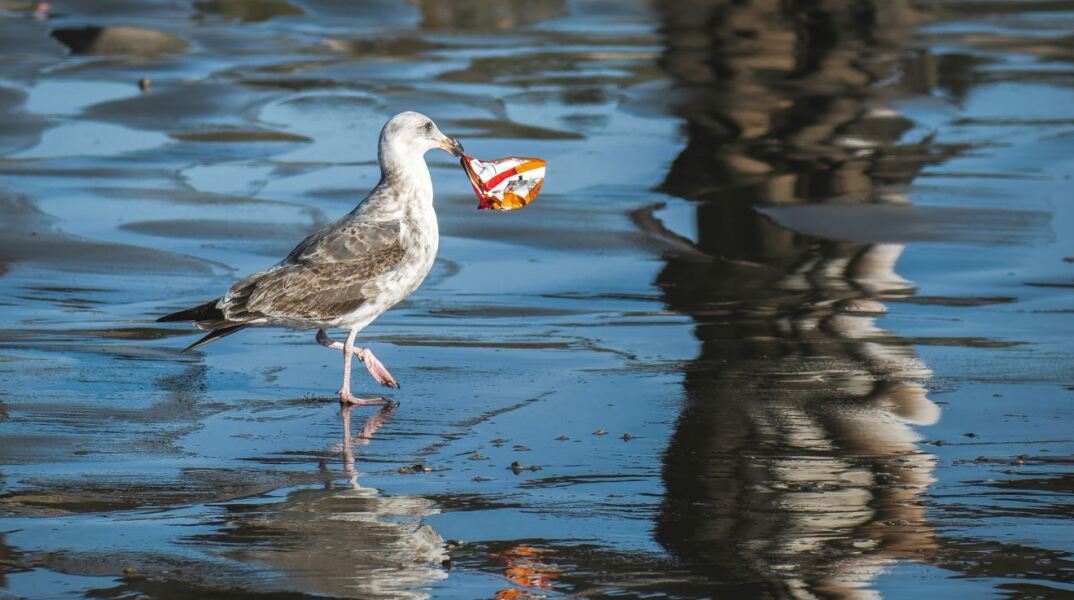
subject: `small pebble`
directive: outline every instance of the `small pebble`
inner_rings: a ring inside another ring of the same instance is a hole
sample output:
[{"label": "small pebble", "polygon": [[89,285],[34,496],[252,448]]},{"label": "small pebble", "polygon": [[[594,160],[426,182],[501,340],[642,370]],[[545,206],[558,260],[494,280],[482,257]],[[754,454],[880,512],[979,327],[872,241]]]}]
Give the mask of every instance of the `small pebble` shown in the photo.
[{"label": "small pebble", "polygon": [[484,460],[488,460],[488,457],[477,453],[468,456],[469,460],[479,461]]},{"label": "small pebble", "polygon": [[628,433],[624,433],[621,437],[621,439],[625,441],[629,441],[635,437]]},{"label": "small pebble", "polygon": [[412,468],[407,466],[406,466],[398,468],[398,473],[401,474],[409,474],[413,472]]},{"label": "small pebble", "polygon": [[529,467],[529,470],[534,472],[543,470],[541,469],[543,468],[539,465],[533,465]]},{"label": "small pebble", "polygon": [[137,569],[133,566],[128,566],[123,569],[124,574],[128,575],[132,575],[138,573]]},{"label": "small pebble", "polygon": [[151,82],[148,78],[142,77],[144,78],[139,79],[138,84],[140,91],[148,91],[151,86]]},{"label": "small pebble", "polygon": [[594,430],[593,435],[599,436],[602,436],[607,435],[607,431],[603,429],[599,429],[595,431]]},{"label": "small pebble", "polygon": [[515,461],[510,464],[508,468],[513,471],[516,475],[521,473],[525,468],[517,461]]},{"label": "small pebble", "polygon": [[566,441],[570,439],[569,437],[564,435],[560,435],[559,437],[555,438],[555,441]]},{"label": "small pebble", "polygon": [[964,433],[963,436],[969,438],[973,438],[977,437],[977,434],[973,432],[966,432],[968,433]]},{"label": "small pebble", "polygon": [[516,445],[512,448],[516,451],[524,452],[527,451],[531,451],[531,449],[525,446],[521,445]]},{"label": "small pebble", "polygon": [[491,481],[491,479],[479,475],[472,478],[471,481],[478,482],[482,482]]},{"label": "small pebble", "polygon": [[491,441],[491,443],[496,447],[500,447],[510,440],[508,440],[500,438],[498,438]]}]

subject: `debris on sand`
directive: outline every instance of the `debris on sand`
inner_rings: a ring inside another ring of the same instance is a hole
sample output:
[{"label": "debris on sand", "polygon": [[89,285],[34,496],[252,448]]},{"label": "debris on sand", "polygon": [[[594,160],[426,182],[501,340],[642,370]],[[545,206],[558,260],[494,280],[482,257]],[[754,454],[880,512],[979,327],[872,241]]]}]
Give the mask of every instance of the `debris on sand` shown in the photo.
[{"label": "debris on sand", "polygon": [[527,467],[523,465],[518,461],[514,461],[509,465],[508,469],[517,475],[526,470],[533,471],[531,472],[541,471],[542,467],[539,465],[532,465]]}]

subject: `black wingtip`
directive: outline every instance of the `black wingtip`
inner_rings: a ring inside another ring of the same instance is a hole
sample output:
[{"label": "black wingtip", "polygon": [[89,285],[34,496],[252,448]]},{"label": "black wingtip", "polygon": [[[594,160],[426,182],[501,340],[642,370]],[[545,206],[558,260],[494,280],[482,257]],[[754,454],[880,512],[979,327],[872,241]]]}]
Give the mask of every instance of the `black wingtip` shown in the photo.
[{"label": "black wingtip", "polygon": [[180,354],[184,354],[204,345],[237,332],[249,325],[243,324],[238,324],[217,329],[212,331],[181,351]]},{"label": "black wingtip", "polygon": [[224,318],[222,311],[216,306],[220,299],[219,298],[194,307],[166,315],[156,319],[156,322],[175,322],[208,321],[219,320]]}]

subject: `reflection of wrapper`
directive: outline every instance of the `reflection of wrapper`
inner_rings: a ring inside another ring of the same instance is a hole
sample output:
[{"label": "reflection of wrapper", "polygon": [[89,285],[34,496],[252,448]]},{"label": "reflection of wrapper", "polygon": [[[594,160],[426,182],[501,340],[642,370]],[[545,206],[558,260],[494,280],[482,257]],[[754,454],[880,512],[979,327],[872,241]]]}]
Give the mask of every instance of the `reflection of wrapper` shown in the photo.
[{"label": "reflection of wrapper", "polygon": [[[504,575],[511,583],[528,588],[546,590],[551,588],[553,583],[560,575],[559,570],[553,566],[541,561],[542,555],[548,554],[550,550],[519,545],[495,555],[503,561],[505,566]],[[529,598],[544,598],[544,596],[531,593],[526,590],[515,588],[508,588],[497,591],[494,600],[523,600]]]},{"label": "reflection of wrapper", "polygon": [[504,158],[485,162],[464,154],[461,163],[469,178],[479,201],[478,209],[513,210],[526,206],[536,197],[544,181],[546,169],[544,161],[539,159],[515,157]]}]

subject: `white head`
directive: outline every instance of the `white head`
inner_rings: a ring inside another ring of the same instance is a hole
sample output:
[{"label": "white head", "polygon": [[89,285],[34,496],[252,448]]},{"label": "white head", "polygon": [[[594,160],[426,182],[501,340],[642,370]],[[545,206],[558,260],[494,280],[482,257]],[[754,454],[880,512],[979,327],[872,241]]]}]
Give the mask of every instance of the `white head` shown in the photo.
[{"label": "white head", "polygon": [[443,134],[432,120],[418,112],[406,111],[393,116],[385,125],[381,132],[379,142],[379,158],[382,169],[387,173],[418,162],[424,164],[423,157],[427,151],[438,148],[456,156],[462,156],[463,150],[461,145],[458,141]]}]

